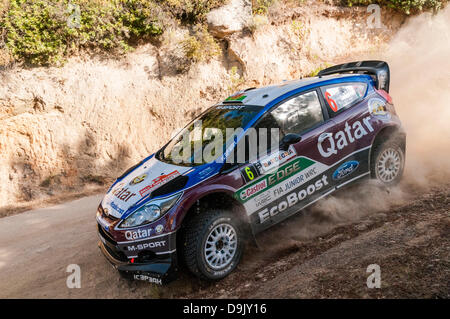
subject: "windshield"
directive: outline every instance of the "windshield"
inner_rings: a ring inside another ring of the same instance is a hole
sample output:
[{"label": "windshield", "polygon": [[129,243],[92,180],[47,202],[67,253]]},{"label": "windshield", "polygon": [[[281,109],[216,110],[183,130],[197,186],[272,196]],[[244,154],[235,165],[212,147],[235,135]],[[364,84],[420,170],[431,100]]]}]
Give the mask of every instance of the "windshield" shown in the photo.
[{"label": "windshield", "polygon": [[180,132],[163,148],[156,154],[157,159],[174,164],[186,166],[192,166],[204,164],[216,160],[218,156],[222,155],[225,149],[234,138],[240,130],[247,126],[250,121],[262,108],[255,106],[233,105],[220,105],[210,109],[191,122]]}]

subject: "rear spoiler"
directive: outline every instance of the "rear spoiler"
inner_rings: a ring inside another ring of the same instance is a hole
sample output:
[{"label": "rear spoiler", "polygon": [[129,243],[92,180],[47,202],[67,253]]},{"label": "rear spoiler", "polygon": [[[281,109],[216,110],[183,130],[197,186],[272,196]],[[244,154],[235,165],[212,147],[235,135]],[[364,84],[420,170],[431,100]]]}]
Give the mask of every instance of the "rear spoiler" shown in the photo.
[{"label": "rear spoiler", "polygon": [[359,73],[368,74],[375,78],[376,85],[377,89],[381,89],[389,93],[390,73],[389,67],[386,62],[373,60],[374,61],[367,61],[351,62],[330,67],[320,71],[317,76],[331,75],[329,74],[352,73]]}]

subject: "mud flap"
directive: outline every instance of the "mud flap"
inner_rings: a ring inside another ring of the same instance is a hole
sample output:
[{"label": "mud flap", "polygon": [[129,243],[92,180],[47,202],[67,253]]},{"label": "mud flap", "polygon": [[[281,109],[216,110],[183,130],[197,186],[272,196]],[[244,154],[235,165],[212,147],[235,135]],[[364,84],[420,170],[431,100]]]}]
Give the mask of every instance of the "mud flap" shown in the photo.
[{"label": "mud flap", "polygon": [[129,264],[121,266],[117,266],[117,270],[121,273],[121,275],[130,280],[143,281],[160,285],[164,285],[169,283],[177,278],[177,269],[173,265],[174,263],[173,258],[166,258],[168,259],[160,260],[156,261],[150,264]]},{"label": "mud flap", "polygon": [[154,260],[150,263],[131,263],[118,260],[111,256],[104,246],[102,242],[99,242],[98,245],[103,254],[113,267],[120,272],[121,276],[127,279],[132,280],[145,281],[161,285],[164,285],[172,281],[177,278],[177,262],[176,253],[172,253],[166,258]]}]

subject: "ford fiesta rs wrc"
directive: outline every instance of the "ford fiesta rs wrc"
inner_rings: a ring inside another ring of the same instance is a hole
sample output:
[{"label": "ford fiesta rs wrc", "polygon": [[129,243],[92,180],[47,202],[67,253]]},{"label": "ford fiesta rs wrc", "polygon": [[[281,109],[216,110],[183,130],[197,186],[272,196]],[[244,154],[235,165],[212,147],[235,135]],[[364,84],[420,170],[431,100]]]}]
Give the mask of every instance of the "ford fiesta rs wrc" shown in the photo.
[{"label": "ford fiesta rs wrc", "polygon": [[377,179],[381,185],[390,186],[396,184],[402,176],[405,159],[406,136],[389,94],[390,71],[387,63],[382,61],[361,61],[334,66],[323,70],[315,77],[283,82],[279,85],[240,91],[208,109],[191,122],[159,150],[128,170],[114,182],[99,205],[96,216],[100,240],[99,247],[108,260],[125,277],[160,284],[172,280],[181,262],[193,273],[202,279],[217,280],[229,275],[239,263],[247,240],[252,240],[256,234],[299,212],[309,205],[351,183],[367,178]]}]

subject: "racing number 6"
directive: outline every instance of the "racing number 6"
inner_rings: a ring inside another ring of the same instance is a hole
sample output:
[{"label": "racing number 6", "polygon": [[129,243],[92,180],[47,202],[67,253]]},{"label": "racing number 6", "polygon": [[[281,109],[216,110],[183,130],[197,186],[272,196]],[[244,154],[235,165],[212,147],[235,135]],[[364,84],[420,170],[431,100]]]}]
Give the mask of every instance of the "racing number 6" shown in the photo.
[{"label": "racing number 6", "polygon": [[339,111],[338,110],[338,107],[335,101],[330,97],[332,95],[328,92],[325,92],[325,96],[326,100],[328,103],[331,109],[335,112]]},{"label": "racing number 6", "polygon": [[250,181],[254,179],[254,175],[250,168],[250,167],[247,166],[245,169],[245,171]]}]

